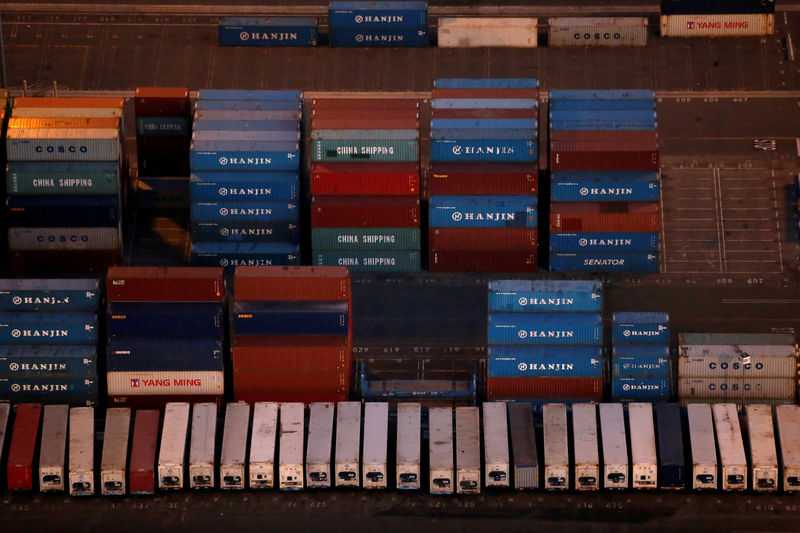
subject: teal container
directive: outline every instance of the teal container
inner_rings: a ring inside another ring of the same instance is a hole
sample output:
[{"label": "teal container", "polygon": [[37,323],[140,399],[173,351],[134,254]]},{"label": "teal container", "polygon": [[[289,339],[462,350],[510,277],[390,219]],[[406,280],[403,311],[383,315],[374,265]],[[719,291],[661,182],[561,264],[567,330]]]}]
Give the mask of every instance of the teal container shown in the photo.
[{"label": "teal container", "polygon": [[317,250],[384,250],[388,249],[395,250],[420,250],[420,230],[416,228],[314,228],[312,232],[312,249]]},{"label": "teal container", "polygon": [[399,251],[385,250],[365,251],[361,252],[341,250],[342,251],[314,251],[313,260],[315,266],[348,266],[352,272],[408,272],[421,270],[420,251]]},{"label": "teal container", "polygon": [[325,140],[313,140],[313,161],[351,162],[417,162],[419,158],[418,142],[414,140],[360,140],[327,139]]},{"label": "teal container", "polygon": [[6,175],[7,190],[9,194],[46,195],[102,195],[117,194],[120,189],[120,176],[118,164],[110,162],[12,162],[8,163]]}]

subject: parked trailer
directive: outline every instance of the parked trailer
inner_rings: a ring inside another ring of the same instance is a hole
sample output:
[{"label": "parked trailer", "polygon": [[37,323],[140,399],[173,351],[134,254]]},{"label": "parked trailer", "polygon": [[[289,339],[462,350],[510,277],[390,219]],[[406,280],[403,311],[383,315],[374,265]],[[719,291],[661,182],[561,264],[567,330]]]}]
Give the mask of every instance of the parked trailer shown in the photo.
[{"label": "parked trailer", "polygon": [[421,405],[417,403],[399,403],[397,407],[396,460],[396,489],[419,489],[421,476]]},{"label": "parked trailer", "polygon": [[362,455],[363,467],[363,487],[367,489],[382,489],[387,487],[388,468],[387,464],[388,446],[388,403],[382,402],[365,403],[364,412],[364,434]]},{"label": "parked trailer", "polygon": [[304,404],[295,402],[280,404],[280,430],[279,453],[279,489],[284,490],[302,490],[304,486],[303,464],[304,450],[305,422]]},{"label": "parked trailer", "polygon": [[597,426],[597,409],[595,403],[577,403],[572,406],[573,451],[574,471],[574,481],[576,490],[598,490],[600,477]]},{"label": "parked trailer", "polygon": [[680,407],[673,403],[657,403],[656,408],[656,425],[658,445],[659,467],[658,476],[659,488],[670,490],[680,490],[685,488],[685,462],[683,432]]},{"label": "parked trailer", "polygon": [[692,463],[692,489],[718,489],[717,471],[718,465],[715,434],[711,406],[707,404],[690,404],[686,407],[687,413]]},{"label": "parked trailer", "polygon": [[622,403],[600,403],[599,408],[604,469],[603,477],[604,481],[604,488],[613,489],[624,489],[629,487],[628,478],[628,454],[624,415]]},{"label": "parked trailer", "polygon": [[484,402],[483,407],[484,466],[485,470],[484,481],[486,487],[510,487],[509,437],[507,407],[504,402]]},{"label": "parked trailer", "polygon": [[545,462],[544,479],[545,489],[552,490],[567,490],[569,486],[569,463],[568,430],[566,405],[562,403],[543,405],[544,458]]},{"label": "parked trailer", "polygon": [[658,487],[657,468],[658,463],[657,458],[652,403],[629,403],[628,408],[632,471],[632,488],[637,489],[654,489]]},{"label": "parked trailer", "polygon": [[310,403],[310,412],[306,456],[306,487],[311,488],[331,488],[331,460],[333,437],[333,427],[335,407],[333,403],[327,402]]},{"label": "parked trailer", "polygon": [[360,448],[361,426],[361,402],[339,402],[337,409],[335,468],[335,486],[359,486],[360,474]]},{"label": "parked trailer", "polygon": [[73,496],[89,496],[94,495],[94,443],[95,439],[94,428],[94,407],[74,407],[70,409],[69,426],[69,493]]},{"label": "parked trailer", "polygon": [[190,489],[207,489],[215,487],[215,469],[217,422],[217,405],[213,403],[195,403],[192,407],[191,437],[189,459],[189,473]]},{"label": "parked trailer", "polygon": [[137,410],[135,415],[134,432],[131,448],[130,467],[130,476],[129,481],[131,494],[153,494],[155,490],[155,467],[159,430],[159,421],[160,413],[156,410]]},{"label": "parked trailer", "polygon": [[17,404],[7,463],[7,486],[11,490],[29,491],[33,489],[33,465],[39,434],[42,406],[38,404]]},{"label": "parked trailer", "polygon": [[480,436],[481,432],[480,419],[480,412],[478,407],[456,407],[456,478],[458,482],[456,486],[456,492],[460,494],[473,494],[480,493],[481,483]]},{"label": "parked trailer", "polygon": [[248,488],[256,489],[274,488],[274,482],[275,450],[278,424],[278,404],[273,402],[258,402],[254,404],[253,411],[252,431],[250,443]]},{"label": "parked trailer", "polygon": [[778,458],[776,449],[772,411],[772,406],[764,404],[751,404],[746,406],[746,416],[750,455],[750,473],[752,481],[752,489],[756,491],[774,491],[778,489]]},{"label": "parked trailer", "polygon": [[106,419],[103,438],[103,446],[101,464],[101,494],[105,496],[118,495],[126,495],[126,480],[131,411],[129,408],[108,408],[106,412]]},{"label": "parked trailer", "polygon": [[536,489],[539,485],[539,470],[538,451],[536,441],[535,428],[530,404],[525,403],[511,403],[507,405],[510,428],[512,457],[514,470],[514,486],[517,490]]},{"label": "parked trailer", "polygon": [[245,488],[245,474],[247,459],[248,432],[250,423],[250,407],[247,402],[227,403],[226,408],[224,430],[220,460],[220,488],[225,489],[236,489],[241,490]]},{"label": "parked trailer", "polygon": [[800,491],[800,405],[779,405],[775,407],[779,443],[781,472],[783,483],[783,489],[788,492]]},{"label": "parked trailer", "polygon": [[38,472],[40,492],[64,491],[66,449],[67,445],[67,431],[69,415],[69,405],[48,405],[43,408],[42,434],[39,455],[39,467]]},{"label": "parked trailer", "polygon": [[453,428],[453,415],[451,407],[437,407],[428,409],[429,442],[430,494],[453,494],[454,467]]},{"label": "parked trailer", "polygon": [[158,487],[163,490],[181,490],[184,486],[184,465],[186,450],[190,405],[184,402],[171,402],[166,405],[163,419],[157,471]]},{"label": "parked trailer", "polygon": [[736,405],[731,403],[719,403],[712,406],[721,469],[722,489],[726,491],[741,490],[746,490],[748,483],[747,463]]}]

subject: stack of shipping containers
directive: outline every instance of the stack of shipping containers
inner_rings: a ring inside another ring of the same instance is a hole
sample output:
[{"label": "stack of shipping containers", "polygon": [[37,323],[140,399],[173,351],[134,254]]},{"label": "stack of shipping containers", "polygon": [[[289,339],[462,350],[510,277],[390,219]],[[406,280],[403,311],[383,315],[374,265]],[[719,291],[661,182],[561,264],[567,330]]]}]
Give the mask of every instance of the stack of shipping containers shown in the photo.
[{"label": "stack of shipping containers", "polygon": [[0,279],[0,401],[68,404],[78,406],[94,405],[98,395],[97,343],[98,339],[98,317],[101,298],[99,279]]},{"label": "stack of shipping containers", "polygon": [[661,35],[669,37],[717,37],[762,36],[774,34],[775,24],[775,0],[707,0],[702,2],[695,0],[661,0]]},{"label": "stack of shipping containers", "polygon": [[598,401],[602,399],[603,387],[603,357],[602,284],[594,281],[489,281],[488,354],[487,398],[493,400],[524,400],[539,404],[547,402]]},{"label": "stack of shipping containers", "polygon": [[702,402],[716,403],[725,402],[741,405],[754,403],[761,404],[786,404],[795,402],[797,375],[797,349],[793,334],[687,334],[679,334],[678,373],[677,393],[681,403]]},{"label": "stack of shipping containers", "polygon": [[669,315],[665,313],[620,312],[613,315],[612,341],[613,345],[612,362],[612,399],[619,402],[642,401],[654,402],[661,401],[669,401],[671,397],[671,380]]},{"label": "stack of shipping containers", "polygon": [[296,91],[263,91],[201,90],[195,108],[190,159],[192,176],[190,185],[192,246],[191,265],[233,267],[239,265],[264,266],[300,264],[299,207],[298,203],[302,94]]},{"label": "stack of shipping containers", "polygon": [[352,333],[350,311],[350,276],[347,268],[329,267],[238,267],[235,272],[231,327],[231,344],[234,397],[236,401],[327,402],[348,400],[350,390]]},{"label": "stack of shipping containers", "polygon": [[329,33],[329,45],[339,47],[411,47],[428,46],[428,2],[412,1],[332,1],[329,5],[328,17]]},{"label": "stack of shipping containers", "polygon": [[561,91],[549,92],[551,190],[550,223],[550,270],[560,272],[657,272],[659,263],[660,195],[659,151],[656,127],[656,104],[654,91],[647,90]]},{"label": "stack of shipping containers", "polygon": [[120,98],[16,98],[12,112],[6,142],[8,162],[7,178],[9,195],[6,208],[11,269],[18,272],[51,271],[56,267],[62,272],[100,272],[122,260],[121,171],[124,165],[121,135],[121,122],[124,100]]},{"label": "stack of shipping containers", "polygon": [[312,200],[312,244],[314,265],[347,266],[353,271],[395,272],[420,271],[419,161],[419,100],[403,98],[386,98],[342,99],[314,99],[312,106],[311,134],[312,142],[311,188]]},{"label": "stack of shipping containers", "polygon": [[224,390],[224,371],[223,348],[225,314],[223,273],[221,268],[155,267],[117,267],[109,269],[106,282],[107,298],[106,310],[107,330],[106,364],[109,404],[136,407],[163,407],[166,402],[221,402]]},{"label": "stack of shipping containers", "polygon": [[534,79],[436,79],[432,94],[430,166],[426,189],[429,205],[430,242],[429,267],[431,271],[458,272],[532,272],[537,271],[538,81]]}]

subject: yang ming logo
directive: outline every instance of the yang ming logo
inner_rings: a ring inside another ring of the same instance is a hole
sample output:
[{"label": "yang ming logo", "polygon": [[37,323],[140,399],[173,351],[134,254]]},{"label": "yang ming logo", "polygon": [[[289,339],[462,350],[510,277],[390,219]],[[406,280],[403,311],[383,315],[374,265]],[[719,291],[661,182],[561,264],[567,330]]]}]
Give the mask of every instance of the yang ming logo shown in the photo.
[{"label": "yang ming logo", "polygon": [[221,166],[224,166],[228,164],[228,158],[223,156],[221,157],[220,157],[218,161]]},{"label": "yang ming logo", "polygon": [[519,305],[524,306],[526,306],[528,303],[528,299],[525,297],[520,297],[518,301]]},{"label": "yang ming logo", "polygon": [[130,381],[130,385],[132,388],[136,388],[140,387],[140,380],[137,378],[132,378]]},{"label": "yang ming logo", "polygon": [[452,220],[457,222],[462,220],[463,218],[463,214],[460,212],[454,212],[451,216]]},{"label": "yang ming logo", "polygon": [[250,33],[242,31],[239,36],[242,41],[247,41],[249,38],[249,34]]}]

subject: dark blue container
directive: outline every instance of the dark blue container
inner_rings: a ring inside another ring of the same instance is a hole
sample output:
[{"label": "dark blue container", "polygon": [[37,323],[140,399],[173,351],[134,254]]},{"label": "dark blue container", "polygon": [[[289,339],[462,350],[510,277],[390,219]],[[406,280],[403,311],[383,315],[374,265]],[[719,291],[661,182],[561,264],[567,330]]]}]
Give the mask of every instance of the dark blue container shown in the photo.
[{"label": "dark blue container", "polygon": [[100,305],[100,288],[98,279],[0,279],[0,311],[68,311],[97,310]]},{"label": "dark blue container", "polygon": [[530,162],[537,161],[538,153],[538,141],[534,140],[504,139],[477,139],[473,140],[431,140],[431,161],[474,162]]},{"label": "dark blue container", "polygon": [[671,375],[671,366],[668,346],[648,345],[630,345],[628,346],[615,346],[612,358],[612,375],[620,377],[656,377],[669,379]]},{"label": "dark blue container", "polygon": [[655,232],[645,233],[638,233],[629,232],[625,233],[550,233],[550,252],[634,252],[642,251],[657,252],[659,248],[659,234]]},{"label": "dark blue container", "polygon": [[239,223],[223,222],[191,222],[191,229],[192,241],[197,243],[202,242],[244,242],[267,243],[286,242],[299,243],[299,227],[297,223],[289,222],[259,223],[243,222]]},{"label": "dark blue container", "polygon": [[602,378],[603,372],[603,356],[601,347],[586,346],[488,346],[488,377],[567,377]]},{"label": "dark blue container", "polygon": [[175,137],[183,137],[190,136],[191,130],[189,123],[189,119],[184,117],[137,117],[136,122],[138,136]]},{"label": "dark blue container", "polygon": [[671,388],[671,382],[669,378],[648,377],[622,377],[612,376],[612,399],[615,401],[643,401],[647,402],[666,401],[670,400]]},{"label": "dark blue container", "polygon": [[433,129],[431,132],[431,139],[438,140],[442,140],[451,139],[455,140],[478,139],[537,139],[538,131],[534,129]]},{"label": "dark blue container", "polygon": [[614,312],[612,315],[613,322],[623,324],[660,324],[667,325],[669,321],[669,314],[665,312]]},{"label": "dark blue container", "polygon": [[434,80],[434,88],[449,89],[522,89],[538,88],[539,84],[538,79],[528,78],[439,78]]},{"label": "dark blue container", "polygon": [[655,91],[651,90],[551,90],[549,94],[550,101],[562,99],[575,100],[613,100],[628,99],[653,100],[656,98]]},{"label": "dark blue container", "polygon": [[657,272],[659,265],[657,254],[649,252],[628,252],[610,253],[606,252],[586,253],[568,253],[556,252],[550,254],[550,270],[556,272]]},{"label": "dark blue container", "polygon": [[290,243],[240,242],[197,242],[192,244],[191,257],[190,261],[192,266],[212,266],[232,269],[238,266],[287,266],[300,264],[299,245]]},{"label": "dark blue container", "polygon": [[488,319],[488,344],[515,344],[564,345],[602,345],[603,336],[602,315],[598,313],[490,313]]},{"label": "dark blue container", "polygon": [[431,107],[434,109],[478,109],[482,110],[489,109],[527,109],[529,110],[538,108],[538,100],[534,99],[518,98],[439,98],[431,100]]},{"label": "dark blue container", "polygon": [[635,201],[658,202],[660,198],[660,180],[657,173],[649,181],[629,180],[611,175],[604,179],[585,179],[576,175],[564,176],[554,172],[551,181],[551,201],[558,202],[610,202]]},{"label": "dark blue container", "polygon": [[490,280],[488,286],[490,292],[521,291],[564,292],[601,292],[603,288],[603,283],[598,281],[586,280]]},{"label": "dark blue container", "polygon": [[232,311],[232,335],[349,335],[349,302],[303,302],[235,302]]},{"label": "dark blue container", "polygon": [[252,222],[267,222],[286,221],[297,222],[299,217],[298,203],[290,202],[255,201],[251,202],[225,200],[220,202],[192,203],[190,207],[190,219],[195,222],[221,221]]},{"label": "dark blue container", "polygon": [[249,46],[264,47],[287,46],[315,46],[318,41],[317,21],[313,18],[301,18],[279,17],[272,18],[254,17],[222,17],[220,21],[218,32],[220,46]]},{"label": "dark blue container", "polygon": [[120,221],[119,195],[10,195],[7,199],[7,223],[12,226],[19,227],[116,227]]},{"label": "dark blue container", "polygon": [[164,338],[119,337],[109,339],[106,350],[107,371],[224,371],[223,347],[222,338]]},{"label": "dark blue container", "polygon": [[0,347],[0,377],[15,378],[52,377],[97,377],[97,347],[92,345],[5,345]]},{"label": "dark blue container", "polygon": [[629,130],[633,131],[640,130],[653,130],[657,129],[657,122],[654,120],[611,120],[604,119],[600,120],[551,120],[550,125],[550,129],[555,131],[568,130],[584,131],[585,130]]},{"label": "dark blue container", "polygon": [[369,28],[336,28],[330,27],[329,44],[335,47],[424,47],[429,45],[429,37],[426,28],[412,28],[408,29],[402,28],[383,29]]},{"label": "dark blue container", "polygon": [[533,228],[537,227],[537,196],[434,196],[430,198],[430,227],[435,228]]},{"label": "dark blue container", "polygon": [[224,324],[224,307],[223,303],[190,302],[107,302],[106,307],[106,324],[109,337],[123,336],[144,337],[197,337],[222,336]]},{"label": "dark blue container", "polygon": [[539,122],[535,119],[431,119],[431,130],[454,129],[525,129],[536,130]]},{"label": "dark blue container", "polygon": [[669,345],[670,334],[668,314],[664,313],[615,313],[613,317],[612,341],[614,345],[625,344],[658,344]]},{"label": "dark blue container", "polygon": [[549,115],[550,121],[563,121],[604,120],[637,121],[647,121],[656,119],[656,112],[653,110],[563,110],[561,111],[551,111]]},{"label": "dark blue container", "polygon": [[[224,149],[196,150],[190,152],[190,167],[194,171],[299,171],[299,150],[269,151],[244,147],[236,150]],[[210,148],[214,148],[213,143],[203,143]],[[223,143],[217,143],[218,146]]]},{"label": "dark blue container", "polygon": [[224,101],[259,101],[263,102],[276,101],[283,101],[294,102],[302,104],[303,95],[302,91],[285,90],[243,90],[211,89],[202,89],[198,91],[198,101],[207,101],[211,100]]},{"label": "dark blue container", "polygon": [[[209,130],[195,131],[192,135],[192,141],[193,149],[198,143],[205,142],[243,142],[247,143],[252,142],[256,143],[295,143],[300,141],[300,133],[298,129],[292,130],[263,131],[247,130]],[[294,147],[290,144],[286,148],[292,148]]]},{"label": "dark blue container", "polygon": [[190,147],[190,152],[215,151],[254,152],[298,152],[300,148],[298,141],[256,141],[236,139],[236,132],[226,131],[204,132],[206,133],[213,133],[218,140],[210,139],[196,140],[192,140]]},{"label": "dark blue container", "polygon": [[549,111],[580,110],[656,110],[656,99],[621,99],[615,100],[611,99],[607,100],[571,99],[551,99],[549,103]]},{"label": "dark blue container", "polygon": [[600,291],[595,292],[579,291],[494,291],[489,293],[489,309],[492,313],[496,311],[507,312],[602,312],[602,295]]},{"label": "dark blue container", "polygon": [[237,120],[210,120],[200,119],[193,122],[193,131],[256,131],[260,132],[267,131],[299,131],[301,122],[293,120],[247,120],[243,121]]},{"label": "dark blue container", "polygon": [[195,104],[195,110],[248,110],[271,111],[294,111],[302,109],[302,101],[290,98],[278,99],[272,99],[264,98],[256,100],[250,99],[240,99],[223,97],[223,99],[204,99],[198,100]]},{"label": "dark blue container", "polygon": [[656,403],[655,408],[655,420],[658,449],[658,480],[659,488],[664,489],[679,490],[685,488],[686,457],[684,450],[683,427],[680,407],[673,403]]},{"label": "dark blue container", "polygon": [[38,377],[21,379],[7,378],[0,378],[0,397],[14,403],[66,403],[72,405],[90,405],[97,401],[98,393],[98,384],[97,379],[72,377]]},{"label": "dark blue container", "polygon": [[96,313],[82,312],[36,313],[0,312],[0,344],[23,344],[28,345],[78,344],[85,345],[97,343],[97,330],[98,322]]},{"label": "dark blue container", "polygon": [[419,1],[333,1],[329,3],[328,23],[331,28],[414,28],[427,27],[428,3]]},{"label": "dark blue container", "polygon": [[228,201],[232,200],[251,201],[285,201],[296,200],[298,193],[299,179],[296,173],[221,173],[195,173],[191,176],[189,188],[191,201],[195,203]]}]

